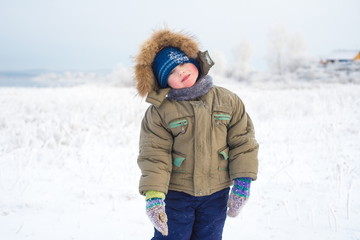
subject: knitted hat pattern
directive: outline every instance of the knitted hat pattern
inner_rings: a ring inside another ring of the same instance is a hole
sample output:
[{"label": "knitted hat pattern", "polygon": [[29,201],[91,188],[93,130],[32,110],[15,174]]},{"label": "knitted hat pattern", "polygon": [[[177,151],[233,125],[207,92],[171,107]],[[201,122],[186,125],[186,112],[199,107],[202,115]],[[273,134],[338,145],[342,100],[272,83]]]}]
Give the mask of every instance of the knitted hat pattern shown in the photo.
[{"label": "knitted hat pattern", "polygon": [[[197,42],[194,37],[182,32],[177,32],[171,31],[167,29],[163,29],[154,32],[149,39],[144,42],[140,47],[139,54],[136,56],[135,61],[134,74],[136,83],[136,87],[138,92],[140,96],[146,96],[150,92],[162,88],[162,86],[155,75],[156,70],[152,67],[157,64],[153,62],[160,51],[169,47],[177,49],[187,56],[190,62],[198,57],[199,50],[199,46]],[[166,70],[164,76],[170,71]],[[175,58],[178,60],[183,58]]]}]

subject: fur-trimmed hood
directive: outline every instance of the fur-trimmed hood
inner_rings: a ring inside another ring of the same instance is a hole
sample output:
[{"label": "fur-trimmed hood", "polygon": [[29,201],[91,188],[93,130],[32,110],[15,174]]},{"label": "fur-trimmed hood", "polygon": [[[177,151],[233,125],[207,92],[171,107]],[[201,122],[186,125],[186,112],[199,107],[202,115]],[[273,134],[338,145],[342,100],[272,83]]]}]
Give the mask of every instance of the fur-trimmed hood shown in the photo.
[{"label": "fur-trimmed hood", "polygon": [[135,68],[135,77],[136,85],[139,95],[144,97],[145,96],[152,91],[159,89],[159,87],[152,69],[152,64],[155,57],[158,52],[162,49],[166,47],[170,46],[178,48],[185,53],[188,57],[196,59],[198,58],[199,50],[199,45],[193,36],[184,33],[178,32],[173,32],[167,29],[155,31],[151,37],[141,45],[139,53],[136,57]]}]

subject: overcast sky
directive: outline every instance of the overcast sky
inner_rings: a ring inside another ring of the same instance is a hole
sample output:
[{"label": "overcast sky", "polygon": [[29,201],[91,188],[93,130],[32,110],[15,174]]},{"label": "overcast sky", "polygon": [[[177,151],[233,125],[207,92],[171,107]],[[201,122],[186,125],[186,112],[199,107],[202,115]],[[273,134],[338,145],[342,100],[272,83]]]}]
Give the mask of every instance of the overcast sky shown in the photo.
[{"label": "overcast sky", "polygon": [[181,1],[149,0],[0,0],[0,71],[11,70],[45,69],[56,70],[83,70],[114,69],[119,62],[126,66],[132,66],[132,57],[136,54],[140,44],[147,39],[153,30],[165,25],[174,30],[185,30],[197,36],[203,50],[207,49],[211,52],[223,52],[230,62],[232,58],[231,51],[242,40],[248,41],[254,48],[253,65],[260,68],[264,67],[268,44],[268,32],[271,27],[281,26],[290,33],[302,36],[310,54],[316,57],[326,54],[336,49],[360,49],[360,33],[359,29],[360,17],[360,0],[223,0],[185,0]]}]

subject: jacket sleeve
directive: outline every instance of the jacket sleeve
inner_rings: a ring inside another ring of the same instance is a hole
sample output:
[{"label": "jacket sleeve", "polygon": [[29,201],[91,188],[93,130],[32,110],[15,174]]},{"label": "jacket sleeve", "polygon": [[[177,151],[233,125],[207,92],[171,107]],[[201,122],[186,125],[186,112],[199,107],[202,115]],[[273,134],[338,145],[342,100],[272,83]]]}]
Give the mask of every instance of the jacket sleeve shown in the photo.
[{"label": "jacket sleeve", "polygon": [[227,140],[229,147],[229,168],[230,178],[233,179],[241,177],[249,177],[256,181],[258,169],[258,152],[259,146],[255,138],[255,133],[253,124],[251,119],[245,110],[245,107],[240,98],[236,96],[234,106],[236,106],[232,116],[228,130]]},{"label": "jacket sleeve", "polygon": [[172,135],[167,131],[157,110],[154,106],[148,108],[142,121],[139,146],[139,154],[137,162],[142,174],[140,178],[139,190],[140,194],[145,195],[146,191],[152,190],[167,193],[172,165],[171,162],[171,150],[173,142]]}]

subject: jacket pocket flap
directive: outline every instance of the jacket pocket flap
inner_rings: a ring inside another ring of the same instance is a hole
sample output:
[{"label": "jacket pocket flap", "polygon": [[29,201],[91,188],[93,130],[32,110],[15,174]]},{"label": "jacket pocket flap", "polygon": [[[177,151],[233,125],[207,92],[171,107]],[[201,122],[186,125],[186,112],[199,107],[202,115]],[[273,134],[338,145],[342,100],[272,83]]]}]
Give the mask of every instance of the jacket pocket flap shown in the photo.
[{"label": "jacket pocket flap", "polygon": [[174,152],[172,154],[173,165],[177,167],[180,167],[185,159],[186,159],[186,156],[182,154]]},{"label": "jacket pocket flap", "polygon": [[180,119],[182,120],[173,121],[169,123],[169,128],[175,128],[183,126],[187,126],[188,125],[188,121],[185,119]]},{"label": "jacket pocket flap", "polygon": [[220,149],[218,152],[222,157],[224,160],[228,160],[229,156],[229,147],[227,147]]},{"label": "jacket pocket flap", "polygon": [[217,120],[227,120],[227,121],[231,120],[231,115],[227,114],[214,114],[214,119]]},{"label": "jacket pocket flap", "polygon": [[230,107],[226,105],[215,105],[213,108],[213,116],[214,120],[219,121],[223,120],[228,121],[230,121],[232,116],[231,115],[232,112]]},{"label": "jacket pocket flap", "polygon": [[183,119],[178,119],[171,121],[168,125],[168,126],[174,137],[178,136],[180,134],[184,134],[187,130],[187,126],[188,128],[189,123],[187,119],[181,118]]},{"label": "jacket pocket flap", "polygon": [[180,167],[182,163],[182,162],[186,159],[182,157],[178,157],[178,158],[173,159],[173,164],[178,167]]}]

